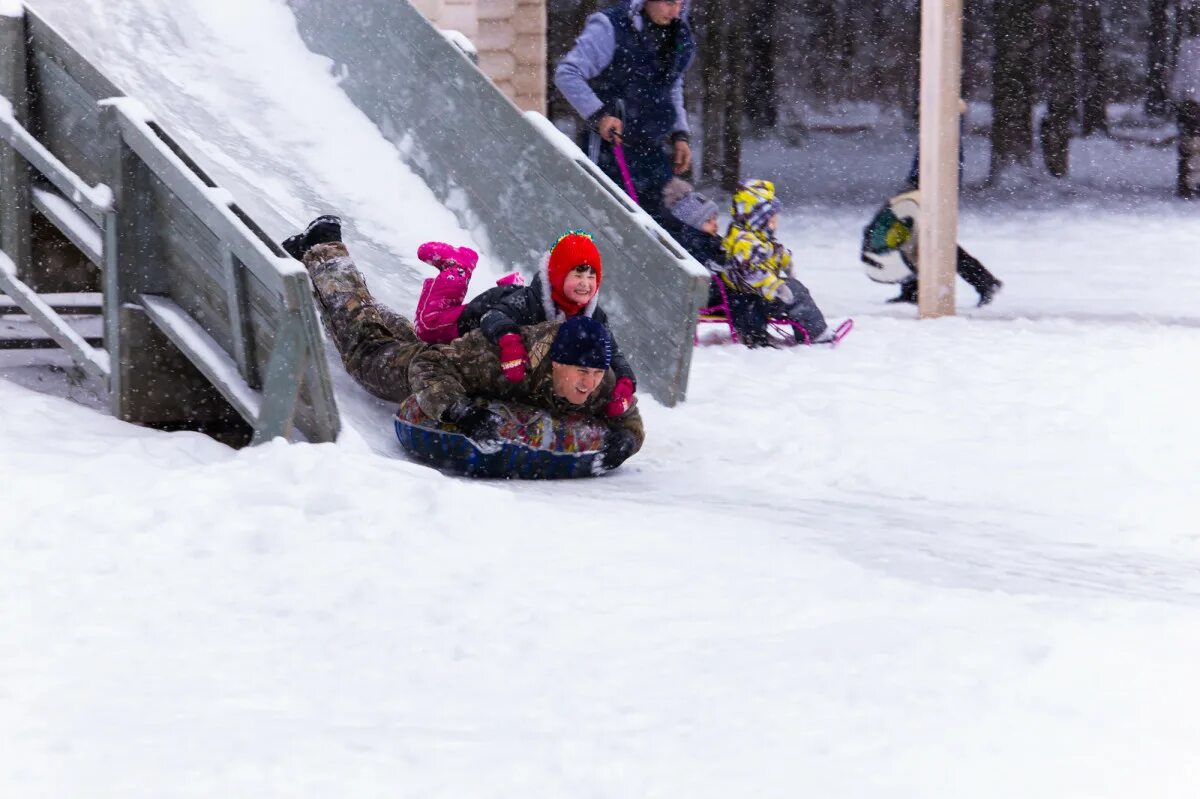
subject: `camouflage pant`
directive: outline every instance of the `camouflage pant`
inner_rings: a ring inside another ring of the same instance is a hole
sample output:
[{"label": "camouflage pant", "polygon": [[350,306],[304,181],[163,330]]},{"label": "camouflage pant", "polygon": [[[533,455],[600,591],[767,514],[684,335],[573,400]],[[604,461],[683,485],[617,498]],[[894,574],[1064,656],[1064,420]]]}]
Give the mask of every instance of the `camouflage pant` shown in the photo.
[{"label": "camouflage pant", "polygon": [[400,403],[412,393],[408,377],[408,368],[413,358],[430,346],[417,339],[411,322],[391,309],[377,303],[368,290],[363,275],[355,266],[343,244],[335,243],[314,246],[305,254],[304,263],[309,272],[322,309],[322,316],[349,374],[376,397]]}]

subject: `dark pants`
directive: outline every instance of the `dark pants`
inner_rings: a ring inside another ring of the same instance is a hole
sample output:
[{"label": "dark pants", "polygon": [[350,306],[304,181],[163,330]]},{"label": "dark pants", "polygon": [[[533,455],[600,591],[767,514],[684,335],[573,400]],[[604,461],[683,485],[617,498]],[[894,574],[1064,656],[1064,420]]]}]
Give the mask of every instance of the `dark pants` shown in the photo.
[{"label": "dark pants", "polygon": [[[991,272],[976,258],[959,246],[956,249],[956,272],[981,295],[995,287],[999,282]],[[905,256],[905,261],[913,272],[912,278],[902,283],[902,296],[912,299],[916,298],[918,285],[916,265]]]},{"label": "dark pants", "polygon": [[[631,141],[626,140],[622,146],[639,205],[662,225],[667,211],[662,204],[662,190],[673,174],[671,161],[662,144]],[[614,147],[609,143],[601,141],[595,131],[588,131],[588,157],[595,155],[596,163],[613,182],[628,193],[628,189],[616,159]]]},{"label": "dark pants", "polygon": [[[730,311],[730,321],[740,340],[749,347],[764,346],[770,341],[767,329],[768,318],[765,300],[757,295],[744,292],[738,292],[726,287],[725,294]],[[711,285],[708,304],[712,306],[722,304],[723,298],[715,280]]]},{"label": "dark pants", "polygon": [[805,329],[810,339],[814,340],[823,335],[829,325],[805,286],[793,278],[788,278],[784,281],[793,294],[792,304],[785,304],[777,300],[766,303],[767,314],[772,318],[783,318],[797,323]]},{"label": "dark pants", "polygon": [[377,303],[367,288],[365,280],[340,243],[314,246],[306,255],[304,263],[310,274],[322,311],[322,317],[349,374],[375,397],[400,403],[412,393],[408,378],[408,367],[414,357],[431,346],[418,339],[409,320],[386,306]]}]

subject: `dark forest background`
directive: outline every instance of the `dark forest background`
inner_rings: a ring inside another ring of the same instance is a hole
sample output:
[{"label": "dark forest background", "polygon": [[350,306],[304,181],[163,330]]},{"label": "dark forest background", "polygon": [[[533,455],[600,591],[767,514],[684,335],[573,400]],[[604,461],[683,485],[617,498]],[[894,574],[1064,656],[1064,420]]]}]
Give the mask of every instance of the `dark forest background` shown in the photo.
[{"label": "dark forest background", "polygon": [[[794,143],[816,124],[829,124],[830,113],[856,104],[874,108],[876,120],[914,120],[919,70],[920,1],[912,0],[693,0],[690,17],[700,45],[699,60],[688,75],[688,103],[693,130],[702,131],[704,174],[697,179],[731,188],[739,174],[743,136],[778,136]],[[991,180],[996,181],[1011,169],[1040,170],[1059,178],[1070,174],[1069,145],[1072,137],[1118,135],[1115,125],[1151,127],[1169,120],[1173,112],[1168,89],[1180,36],[1181,0],[964,0],[963,98],[989,107],[986,132],[991,144]],[[549,70],[569,48],[587,15],[609,4],[608,0],[549,0]],[[574,117],[550,81],[550,118]]]}]

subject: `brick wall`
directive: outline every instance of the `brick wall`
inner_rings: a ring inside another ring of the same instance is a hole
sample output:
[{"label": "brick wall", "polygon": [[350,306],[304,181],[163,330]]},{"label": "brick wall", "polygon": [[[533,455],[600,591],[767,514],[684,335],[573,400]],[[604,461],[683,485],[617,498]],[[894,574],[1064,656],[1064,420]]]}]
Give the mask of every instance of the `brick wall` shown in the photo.
[{"label": "brick wall", "polygon": [[473,41],[478,52],[480,69],[520,108],[545,113],[546,99],[546,0],[411,0],[414,6],[441,29],[460,31]]}]

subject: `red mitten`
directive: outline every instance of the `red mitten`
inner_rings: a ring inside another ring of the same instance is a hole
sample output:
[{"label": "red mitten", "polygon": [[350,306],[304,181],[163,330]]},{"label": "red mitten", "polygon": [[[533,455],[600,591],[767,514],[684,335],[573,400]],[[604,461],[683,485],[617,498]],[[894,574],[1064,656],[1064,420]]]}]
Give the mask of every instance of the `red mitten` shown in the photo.
[{"label": "red mitten", "polygon": [[606,416],[613,417],[622,415],[633,405],[635,388],[633,381],[627,377],[621,377],[617,381],[612,392],[611,398],[605,409]]},{"label": "red mitten", "polygon": [[520,335],[515,333],[508,333],[499,338],[500,365],[506,379],[514,383],[520,383],[525,377],[528,354]]}]

